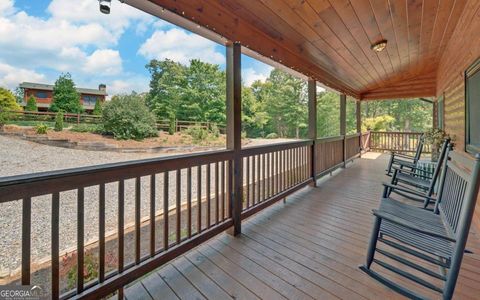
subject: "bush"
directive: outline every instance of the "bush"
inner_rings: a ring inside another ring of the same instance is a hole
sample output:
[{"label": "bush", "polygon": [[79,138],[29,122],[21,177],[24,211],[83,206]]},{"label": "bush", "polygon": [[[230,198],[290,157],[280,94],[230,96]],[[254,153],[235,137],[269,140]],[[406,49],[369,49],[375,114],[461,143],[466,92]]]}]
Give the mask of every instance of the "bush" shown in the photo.
[{"label": "bush", "polygon": [[48,130],[48,126],[45,124],[41,123],[35,126],[36,132],[38,134],[46,134]]},{"label": "bush", "polygon": [[10,117],[9,113],[0,111],[0,131],[8,121],[10,118]]},{"label": "bush", "polygon": [[198,142],[203,141],[207,139],[209,134],[207,130],[200,126],[192,126],[185,130],[185,131],[187,134],[191,136],[194,142]]},{"label": "bush", "polygon": [[16,98],[14,94],[10,91],[4,88],[0,87],[0,110],[14,111],[18,111],[22,109],[21,108],[16,101]]},{"label": "bush", "polygon": [[25,107],[25,111],[31,111],[35,112],[38,111],[37,102],[36,103],[36,99],[33,95],[28,98],[27,103]]},{"label": "bush", "polygon": [[210,133],[216,138],[218,138],[220,135],[220,131],[217,125],[217,124],[214,123],[210,125]]},{"label": "bush", "polygon": [[61,111],[57,113],[55,117],[55,121],[54,130],[57,131],[62,131],[64,126],[63,119],[64,119],[64,115]]},{"label": "bush", "polygon": [[100,100],[98,98],[95,103],[94,110],[93,108],[92,114],[95,115],[101,115],[102,113],[102,104]]},{"label": "bush", "polygon": [[276,133],[271,133],[267,135],[266,138],[269,139],[274,139],[278,138],[278,134]]},{"label": "bush", "polygon": [[169,126],[168,131],[169,135],[173,135],[175,133],[176,129],[176,123],[175,118],[171,117],[169,120]]},{"label": "bush", "polygon": [[80,132],[85,133],[83,132],[99,133],[103,133],[103,128],[101,125],[97,124],[78,124],[73,126],[71,126],[73,127],[69,130],[75,132]]},{"label": "bush", "polygon": [[112,134],[116,139],[129,139],[140,140],[149,137],[157,136],[158,132],[156,126],[156,119],[154,114],[150,112],[142,98],[136,95],[122,95],[113,97],[111,101],[105,104],[102,114],[102,120],[104,132],[108,134]]}]

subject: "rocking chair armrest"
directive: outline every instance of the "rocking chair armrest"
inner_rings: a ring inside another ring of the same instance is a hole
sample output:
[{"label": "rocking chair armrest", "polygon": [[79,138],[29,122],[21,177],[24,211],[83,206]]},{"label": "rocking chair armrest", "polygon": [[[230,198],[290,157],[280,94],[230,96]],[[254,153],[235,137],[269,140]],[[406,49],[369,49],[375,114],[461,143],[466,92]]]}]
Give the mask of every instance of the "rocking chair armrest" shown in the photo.
[{"label": "rocking chair armrest", "polygon": [[391,152],[391,153],[394,157],[396,156],[408,159],[414,160],[416,158],[413,156],[404,154],[397,152]]},{"label": "rocking chair armrest", "polygon": [[435,173],[428,170],[426,170],[413,166],[408,166],[408,169],[411,169],[409,170],[403,169],[396,166],[392,166],[392,169],[395,169],[402,172],[406,171],[408,172],[412,172],[411,170],[414,170],[419,171],[423,173],[426,173],[432,175]]},{"label": "rocking chair armrest", "polygon": [[428,196],[415,190],[410,189],[402,186],[402,187],[388,183],[384,183],[386,182],[382,183],[384,187],[389,188],[394,192],[396,190],[414,195],[420,197],[425,198],[431,201],[435,201],[434,202],[438,199],[434,198],[436,197]]},{"label": "rocking chair armrest", "polygon": [[405,169],[401,169],[396,167],[391,167],[396,170],[397,173],[401,173],[415,177],[419,177],[425,179],[432,180],[432,177],[428,175],[418,174],[409,170]]},{"label": "rocking chair armrest", "polygon": [[372,211],[375,216],[380,218],[391,222],[401,226],[433,237],[439,238],[453,242],[456,242],[456,239],[449,236],[444,235],[427,230],[419,227],[415,224],[413,223],[396,216],[384,211],[373,209]]}]

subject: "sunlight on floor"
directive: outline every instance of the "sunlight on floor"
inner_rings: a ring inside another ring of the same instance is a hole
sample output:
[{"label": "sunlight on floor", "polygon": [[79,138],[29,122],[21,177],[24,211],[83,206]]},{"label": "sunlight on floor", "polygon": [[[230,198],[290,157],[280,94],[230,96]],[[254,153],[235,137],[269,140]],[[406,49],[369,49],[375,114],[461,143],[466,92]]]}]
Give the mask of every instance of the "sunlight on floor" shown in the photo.
[{"label": "sunlight on floor", "polygon": [[369,159],[374,160],[380,157],[383,153],[373,152],[369,152],[362,154],[362,159]]}]

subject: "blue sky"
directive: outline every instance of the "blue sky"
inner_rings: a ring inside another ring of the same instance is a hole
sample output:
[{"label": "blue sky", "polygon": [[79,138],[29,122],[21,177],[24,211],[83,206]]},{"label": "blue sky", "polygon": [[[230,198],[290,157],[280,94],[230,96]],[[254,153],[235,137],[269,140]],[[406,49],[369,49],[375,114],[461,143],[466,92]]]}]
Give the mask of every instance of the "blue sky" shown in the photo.
[{"label": "blue sky", "polygon": [[[70,72],[78,86],[95,88],[100,83],[106,83],[109,94],[148,91],[149,75],[144,66],[153,58],[162,59],[168,58],[186,64],[191,59],[196,58],[225,67],[225,47],[182,29],[176,26],[121,3],[117,0],[112,0],[112,14],[104,15],[98,12],[98,0],[0,0],[0,85],[13,89],[22,81],[53,83],[62,72]],[[271,71],[272,67],[243,55],[242,66],[243,82],[248,85],[255,80],[264,80]]]}]

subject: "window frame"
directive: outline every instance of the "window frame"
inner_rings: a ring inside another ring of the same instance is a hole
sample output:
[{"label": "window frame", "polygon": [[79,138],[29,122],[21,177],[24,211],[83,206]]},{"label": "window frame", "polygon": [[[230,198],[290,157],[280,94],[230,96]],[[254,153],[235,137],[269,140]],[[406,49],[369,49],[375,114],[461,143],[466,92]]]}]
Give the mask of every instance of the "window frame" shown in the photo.
[{"label": "window frame", "polygon": [[[48,92],[46,91],[35,91],[34,93],[34,97],[38,99],[46,99],[50,98]],[[41,95],[39,94],[44,95],[44,97],[38,96]]]},{"label": "window frame", "polygon": [[472,144],[470,138],[470,101],[468,91],[468,80],[473,76],[480,72],[480,58],[477,58],[473,64],[465,71],[465,101],[465,151],[471,154],[475,154],[480,152],[480,140],[478,144]]}]

